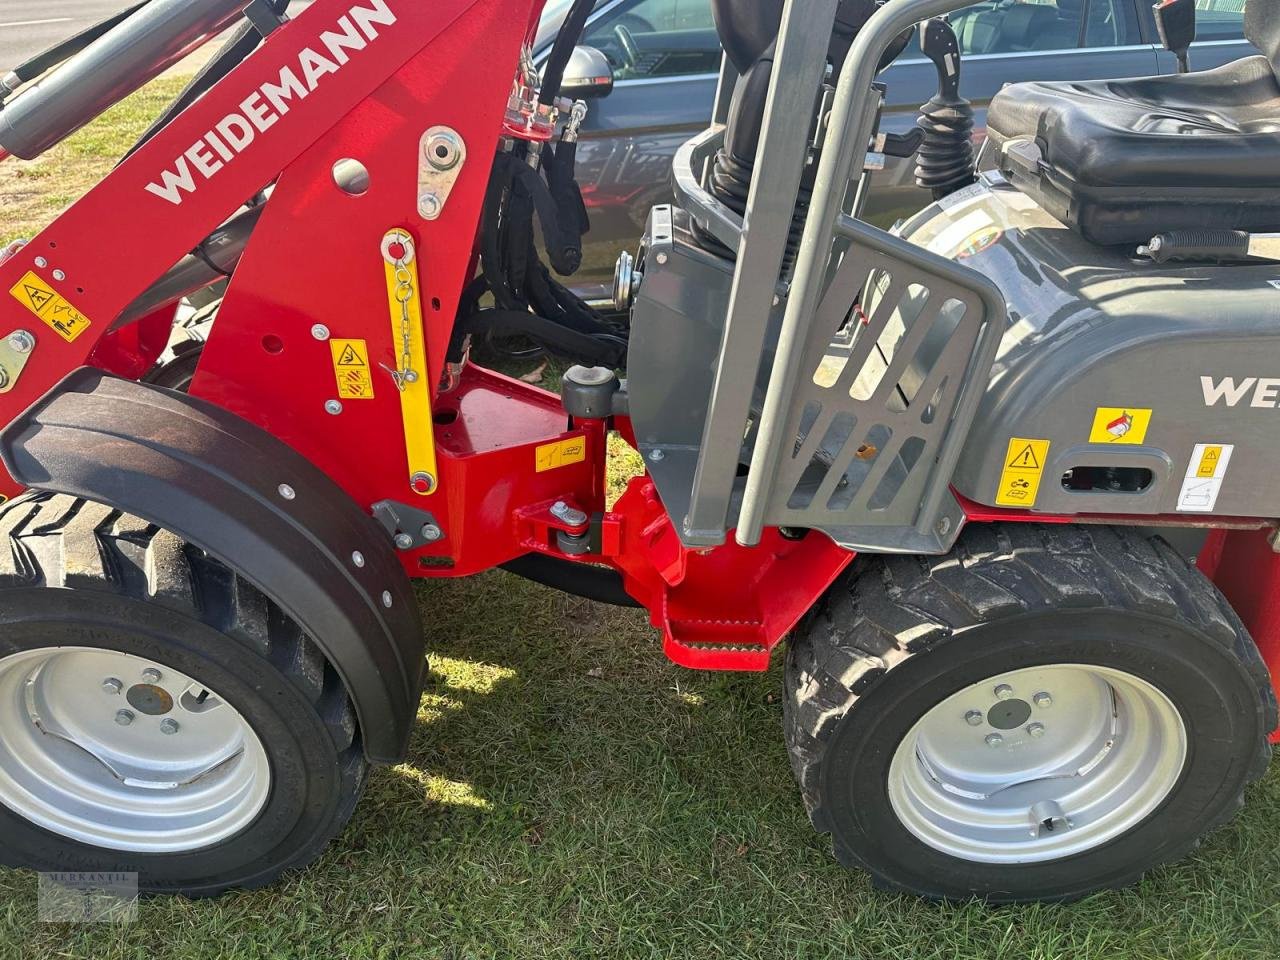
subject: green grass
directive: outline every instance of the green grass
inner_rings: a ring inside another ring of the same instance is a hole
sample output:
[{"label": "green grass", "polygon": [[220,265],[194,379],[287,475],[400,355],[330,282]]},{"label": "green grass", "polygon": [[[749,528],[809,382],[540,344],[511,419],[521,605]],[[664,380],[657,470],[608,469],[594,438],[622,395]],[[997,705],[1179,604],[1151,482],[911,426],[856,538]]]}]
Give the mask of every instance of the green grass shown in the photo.
[{"label": "green grass", "polygon": [[[1117,958],[1273,958],[1280,953],[1280,765],[1251,790],[1247,810],[1185,862],[1156,871],[1139,886],[1065,907],[935,906],[875,891],[864,876],[840,868],[807,822],[789,771],[781,738],[780,671],[755,676],[694,673],[668,664],[643,614],[566,597],[498,572],[465,581],[424,583],[418,587],[434,665],[406,763],[375,772],[352,825],[316,865],[267,890],[206,901],[152,900],[141,903],[139,922],[122,928],[37,923],[34,875],[0,870],[0,958],[64,958],[484,958],[1006,958],[1018,960]],[[164,81],[42,161],[10,168],[0,187],[8,231],[13,178],[32,188],[21,206],[25,224],[38,226],[141,130],[170,81]],[[618,448],[611,477],[615,487],[639,464]],[[545,385],[554,386],[560,368],[551,367]]]},{"label": "green grass", "polygon": [[419,593],[433,651],[433,669],[406,764],[375,772],[352,826],[316,865],[271,889],[203,902],[156,900],[142,902],[139,923],[121,928],[44,925],[35,921],[35,880],[25,872],[0,872],[0,957],[130,957],[376,957],[1005,958],[1264,958],[1280,951],[1280,767],[1250,792],[1247,811],[1184,863],[1156,871],[1136,889],[1099,895],[1069,907],[935,906],[875,891],[864,876],[843,870],[808,825],[791,779],[781,739],[781,676],[696,674],[667,664],[641,613],[597,606],[495,572],[469,581],[424,583]]}]

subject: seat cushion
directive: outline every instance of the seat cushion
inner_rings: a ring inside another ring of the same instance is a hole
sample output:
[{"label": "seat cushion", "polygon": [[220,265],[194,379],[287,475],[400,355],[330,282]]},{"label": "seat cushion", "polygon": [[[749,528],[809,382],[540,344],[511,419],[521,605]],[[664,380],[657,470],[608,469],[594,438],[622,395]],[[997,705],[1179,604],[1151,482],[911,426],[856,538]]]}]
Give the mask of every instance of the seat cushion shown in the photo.
[{"label": "seat cushion", "polygon": [[1260,55],[1200,73],[1114,81],[1018,84],[1005,88],[992,102],[988,117],[989,134],[1000,152],[1000,168],[1017,185],[1096,243],[1115,244],[1146,241],[1155,233],[1172,229],[1280,229],[1280,85],[1268,59]]}]

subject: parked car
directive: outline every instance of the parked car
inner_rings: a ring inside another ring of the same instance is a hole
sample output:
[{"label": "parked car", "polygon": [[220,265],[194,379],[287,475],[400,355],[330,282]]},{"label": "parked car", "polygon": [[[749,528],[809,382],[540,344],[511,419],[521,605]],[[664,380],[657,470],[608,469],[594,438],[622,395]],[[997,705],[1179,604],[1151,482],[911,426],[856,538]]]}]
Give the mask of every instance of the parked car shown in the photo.
[{"label": "parked car", "polygon": [[[678,146],[709,123],[721,54],[709,0],[600,0],[582,41],[603,51],[614,69],[615,87],[606,99],[593,101],[578,150],[580,183],[593,220],[581,271],[573,279],[576,292],[588,298],[607,297],[617,254],[636,245],[651,205],[669,201],[671,161]],[[1011,80],[1089,80],[1175,72],[1175,59],[1160,47],[1149,0],[986,0],[952,16],[964,56],[962,93],[976,105],[978,138],[984,137],[986,103]],[[1248,54],[1242,31],[1244,0],[1198,0],[1198,39],[1192,54],[1193,69],[1214,67]],[[884,75],[889,89],[883,130],[901,133],[911,128],[918,108],[936,92],[935,68],[910,47]],[[912,182],[912,163],[892,159],[877,177],[866,213],[883,226],[922,206],[922,196]],[[545,58],[570,0],[549,0],[538,35],[534,57]]]}]

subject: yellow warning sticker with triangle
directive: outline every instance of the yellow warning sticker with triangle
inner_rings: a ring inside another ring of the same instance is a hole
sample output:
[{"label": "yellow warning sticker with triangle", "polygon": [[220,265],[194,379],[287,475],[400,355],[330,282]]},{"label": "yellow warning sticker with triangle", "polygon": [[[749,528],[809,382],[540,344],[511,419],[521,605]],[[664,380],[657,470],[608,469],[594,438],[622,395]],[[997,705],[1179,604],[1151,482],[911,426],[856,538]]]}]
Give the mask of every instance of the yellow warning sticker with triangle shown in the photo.
[{"label": "yellow warning sticker with triangle", "polygon": [[370,371],[367,343],[365,339],[332,339],[329,341],[339,397],[343,399],[374,399],[373,383]]},{"label": "yellow warning sticker with triangle", "polygon": [[90,324],[90,320],[73,307],[70,303],[34,272],[30,271],[10,289],[11,295],[66,341],[72,343]]},{"label": "yellow warning sticker with triangle", "polygon": [[1045,468],[1050,444],[1050,440],[1040,439],[1012,438],[1009,443],[995,501],[998,505],[1014,507],[1030,508],[1035,504],[1041,479]]}]

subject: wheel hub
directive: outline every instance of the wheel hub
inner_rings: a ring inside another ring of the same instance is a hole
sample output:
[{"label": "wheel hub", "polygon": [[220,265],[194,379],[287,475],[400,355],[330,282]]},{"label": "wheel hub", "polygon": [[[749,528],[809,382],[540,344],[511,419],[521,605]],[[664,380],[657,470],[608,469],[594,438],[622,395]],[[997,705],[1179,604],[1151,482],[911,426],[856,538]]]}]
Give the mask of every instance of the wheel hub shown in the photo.
[{"label": "wheel hub", "polygon": [[926,844],[957,857],[991,863],[1037,862],[1073,855],[1108,842],[1137,824],[1160,804],[1176,784],[1186,759],[1187,733],[1175,708],[1157,688],[1132,674],[1100,666],[1063,664],[1016,670],[970,685],[926,712],[900,743],[891,762],[888,788],[892,807],[904,826]]},{"label": "wheel hub", "polygon": [[61,647],[19,653],[0,660],[0,803],[55,833],[95,846],[149,853],[189,851],[217,843],[247,827],[261,811],[269,793],[270,774],[264,749],[245,719],[208,688],[182,673],[131,655],[92,648]]}]

